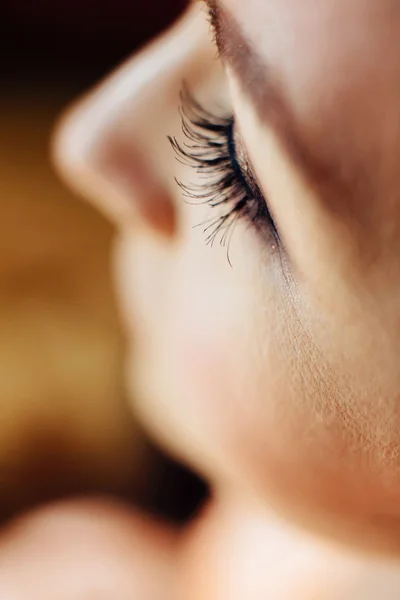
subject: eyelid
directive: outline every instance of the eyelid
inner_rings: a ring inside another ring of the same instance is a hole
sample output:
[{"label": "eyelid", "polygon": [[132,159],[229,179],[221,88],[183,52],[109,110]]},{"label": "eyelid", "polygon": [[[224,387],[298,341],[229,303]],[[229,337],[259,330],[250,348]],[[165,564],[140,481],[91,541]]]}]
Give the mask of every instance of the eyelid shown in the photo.
[{"label": "eyelid", "polygon": [[270,208],[267,204],[266,200],[253,167],[250,161],[248,153],[240,132],[240,129],[236,123],[234,119],[232,139],[232,152],[245,185],[248,187],[251,193],[259,202],[263,202],[266,204],[272,227],[278,239],[280,237],[276,225],[276,223]]},{"label": "eyelid", "polygon": [[238,164],[244,177],[245,177],[249,184],[256,184],[256,179],[253,173],[252,167],[248,158],[248,155],[239,130],[235,122],[233,129],[232,142],[235,155]]}]

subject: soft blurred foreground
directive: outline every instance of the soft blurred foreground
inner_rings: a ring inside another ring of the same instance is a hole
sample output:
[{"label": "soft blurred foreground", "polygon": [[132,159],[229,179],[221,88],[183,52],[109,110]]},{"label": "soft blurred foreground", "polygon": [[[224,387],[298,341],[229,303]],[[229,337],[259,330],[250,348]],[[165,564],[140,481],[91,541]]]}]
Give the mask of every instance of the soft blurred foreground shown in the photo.
[{"label": "soft blurred foreground", "polygon": [[126,481],[134,481],[141,462],[141,442],[129,414],[123,388],[122,369],[123,342],[112,294],[109,260],[113,233],[110,226],[89,207],[65,190],[52,171],[48,157],[49,140],[54,121],[63,102],[48,89],[28,96],[14,90],[9,97],[1,97],[0,114],[0,404],[1,427],[0,446],[0,504],[5,512],[50,495],[78,491],[82,489],[121,491]]},{"label": "soft blurred foreground", "polygon": [[[112,289],[110,258],[114,233],[111,226],[90,207],[65,189],[53,171],[49,158],[50,141],[55,122],[66,105],[178,13],[184,2],[171,3],[168,9],[158,1],[141,9],[123,1],[106,3],[93,20],[94,5],[87,0],[69,3],[61,13],[44,2],[20,2],[11,2],[2,25],[0,65],[3,74],[0,102],[0,518],[5,518],[39,502],[71,494],[91,492],[113,494],[140,502],[152,503],[163,485],[164,461],[149,445],[129,411],[123,380],[124,342]],[[180,468],[173,467],[173,471],[178,491],[182,475]]]}]

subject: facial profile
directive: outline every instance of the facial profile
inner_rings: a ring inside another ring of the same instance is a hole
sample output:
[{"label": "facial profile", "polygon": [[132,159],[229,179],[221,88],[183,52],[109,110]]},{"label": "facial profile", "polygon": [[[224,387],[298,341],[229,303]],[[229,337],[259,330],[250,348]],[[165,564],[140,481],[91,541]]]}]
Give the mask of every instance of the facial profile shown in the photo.
[{"label": "facial profile", "polygon": [[400,266],[399,137],[400,109],[400,9],[391,0],[268,0],[214,0],[193,3],[179,22],[120,69],[72,109],[59,128],[55,151],[60,170],[72,185],[114,219],[119,231],[114,261],[121,308],[132,345],[126,369],[135,409],[161,444],[209,480],[217,491],[233,488],[259,499],[264,507],[320,533],[370,549],[397,551],[400,545],[399,422],[400,394]]}]

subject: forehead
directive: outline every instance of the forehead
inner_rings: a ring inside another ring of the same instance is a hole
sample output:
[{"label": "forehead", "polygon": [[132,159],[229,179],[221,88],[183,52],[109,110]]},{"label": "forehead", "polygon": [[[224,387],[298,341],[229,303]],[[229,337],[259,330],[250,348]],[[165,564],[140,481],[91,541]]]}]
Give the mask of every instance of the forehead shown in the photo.
[{"label": "forehead", "polygon": [[396,0],[246,0],[223,0],[223,4],[234,14],[245,32],[259,52],[269,60],[280,57],[280,62],[299,65],[306,59],[309,70],[313,64],[324,61],[331,55],[339,56],[350,53],[362,61],[363,56],[357,52],[363,48],[367,51],[363,57],[367,60],[374,51],[382,51],[390,43],[399,48],[400,10],[400,2]]},{"label": "forehead", "polygon": [[334,23],[335,19],[354,18],[358,21],[364,18],[368,20],[372,17],[387,18],[391,20],[394,16],[399,14],[399,5],[398,0],[249,0],[245,2],[241,0],[222,0],[225,7],[230,9],[245,20],[252,22],[254,26],[262,26],[269,20],[278,19],[287,24],[294,22],[312,25],[327,22]]}]

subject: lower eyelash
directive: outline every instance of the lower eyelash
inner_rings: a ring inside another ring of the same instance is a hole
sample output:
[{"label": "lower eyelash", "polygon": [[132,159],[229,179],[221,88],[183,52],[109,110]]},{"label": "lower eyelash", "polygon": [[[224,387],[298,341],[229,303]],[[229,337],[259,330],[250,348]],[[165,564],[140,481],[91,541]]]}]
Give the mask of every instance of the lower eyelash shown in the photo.
[{"label": "lower eyelash", "polygon": [[220,214],[200,224],[204,229],[207,244],[212,246],[220,235],[220,246],[227,246],[229,259],[229,244],[235,224],[244,217],[263,230],[266,224],[276,235],[276,230],[268,210],[266,202],[261,193],[256,193],[251,189],[244,176],[236,158],[234,138],[234,117],[225,118],[217,116],[207,111],[191,97],[186,90],[181,95],[182,104],[180,110],[182,121],[182,131],[187,141],[181,143],[175,138],[168,137],[180,163],[193,168],[203,181],[195,184],[186,184],[176,180],[183,192],[185,197],[195,204],[207,204],[213,208],[220,208]]}]

